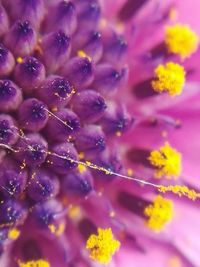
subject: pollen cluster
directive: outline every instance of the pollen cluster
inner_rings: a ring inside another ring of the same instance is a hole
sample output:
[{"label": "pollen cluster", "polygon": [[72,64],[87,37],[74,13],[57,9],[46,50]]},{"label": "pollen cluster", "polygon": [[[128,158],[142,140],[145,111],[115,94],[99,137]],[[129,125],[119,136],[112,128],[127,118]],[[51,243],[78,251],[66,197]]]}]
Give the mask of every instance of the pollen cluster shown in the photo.
[{"label": "pollen cluster", "polygon": [[50,267],[49,263],[46,261],[41,259],[39,260],[33,261],[29,261],[25,263],[24,263],[20,261],[18,262],[19,266],[20,267]]},{"label": "pollen cluster", "polygon": [[171,62],[169,62],[165,64],[166,65],[161,64],[155,69],[155,73],[156,79],[151,82],[153,88],[156,92],[161,93],[165,91],[169,93],[170,96],[174,96],[179,95],[182,93],[183,87],[185,83],[185,72],[184,67],[178,64]]},{"label": "pollen cluster", "polygon": [[197,50],[199,43],[199,38],[197,34],[188,26],[187,25],[175,24],[176,25],[166,27],[165,37],[165,41],[167,48],[170,53],[178,54],[181,58],[182,59],[184,59],[188,57]]},{"label": "pollen cluster", "polygon": [[172,178],[178,178],[181,172],[181,155],[176,149],[172,148],[168,142],[166,142],[164,146],[163,146],[159,148],[161,149],[152,151],[149,156],[148,159],[153,167],[155,167],[155,177],[158,178],[165,177],[169,179]]},{"label": "pollen cluster", "polygon": [[102,264],[108,264],[111,260],[114,253],[118,250],[120,246],[120,242],[114,239],[113,240],[113,236],[111,228],[105,229],[98,228],[98,235],[91,235],[87,241],[86,246],[90,253],[90,258]]},{"label": "pollen cluster", "polygon": [[20,232],[17,228],[13,228],[9,230],[8,237],[13,240],[17,239],[19,237],[20,233]]},{"label": "pollen cluster", "polygon": [[167,192],[171,192],[179,196],[180,197],[184,196],[194,201],[195,200],[198,198],[200,198],[200,193],[199,193],[192,189],[190,189],[186,186],[184,186],[176,185],[162,186],[163,185],[159,186],[159,192],[165,193]]},{"label": "pollen cluster", "polygon": [[160,232],[164,227],[166,224],[170,222],[173,216],[173,205],[172,201],[169,200],[164,198],[160,195],[158,195],[154,200],[154,202],[145,208],[144,213],[145,217],[146,215],[147,217],[146,225],[152,230],[156,232]]}]

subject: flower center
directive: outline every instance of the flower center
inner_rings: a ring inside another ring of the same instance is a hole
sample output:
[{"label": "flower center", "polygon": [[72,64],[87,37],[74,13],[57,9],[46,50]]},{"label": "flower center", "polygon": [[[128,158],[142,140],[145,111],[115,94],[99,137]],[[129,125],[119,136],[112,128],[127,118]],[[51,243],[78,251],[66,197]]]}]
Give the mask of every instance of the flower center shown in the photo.
[{"label": "flower center", "polygon": [[169,179],[172,178],[178,178],[181,172],[181,154],[174,149],[166,142],[164,146],[162,146],[159,150],[155,150],[151,152],[149,157],[148,158],[152,166],[156,168],[155,175],[156,178],[160,178],[163,176],[167,176],[165,177]]},{"label": "flower center", "polygon": [[146,225],[152,230],[156,232],[160,232],[164,227],[166,224],[170,222],[173,216],[173,202],[169,200],[164,198],[160,195],[158,195],[154,200],[154,202],[146,207],[144,210],[144,215],[148,216],[147,217]]},{"label": "flower center", "polygon": [[160,64],[155,70],[156,80],[153,80],[151,84],[153,88],[156,92],[162,93],[162,92],[166,91],[168,92],[170,96],[174,96],[179,95],[182,93],[183,87],[185,83],[185,71],[182,65],[176,64],[172,62],[169,62],[164,65]]},{"label": "flower center", "polygon": [[113,236],[111,228],[105,229],[98,228],[98,235],[91,235],[88,239],[86,244],[86,248],[90,251],[90,258],[102,264],[108,264],[111,260],[113,254],[118,250],[120,246],[120,242],[117,240],[113,239]]},{"label": "flower center", "polygon": [[34,58],[30,58],[27,60],[28,61],[24,63],[24,69],[27,73],[28,74],[33,75],[37,75],[38,73],[38,69],[39,71],[40,66],[39,62],[35,59]]},{"label": "flower center", "polygon": [[45,109],[44,105],[40,103],[34,102],[33,103],[33,104],[30,110],[30,115],[34,120],[38,120],[46,118]]},{"label": "flower center", "polygon": [[64,79],[60,78],[56,78],[52,83],[52,87],[53,86],[55,91],[55,95],[59,97],[59,98],[63,98],[64,99],[69,96],[70,96],[71,92],[72,92],[72,88],[68,81]]},{"label": "flower center", "polygon": [[70,39],[64,32],[60,31],[55,35],[54,45],[57,47],[59,54],[58,52],[58,56],[61,52],[61,54],[65,52],[69,46]]},{"label": "flower center", "polygon": [[167,48],[170,53],[178,54],[181,58],[182,59],[184,59],[188,57],[197,50],[199,43],[199,38],[197,34],[188,26],[187,25],[175,24],[176,25],[166,27],[165,37],[165,41]]},{"label": "flower center", "polygon": [[6,98],[13,97],[16,93],[16,91],[14,87],[12,87],[10,82],[8,81],[4,81],[0,82],[0,99],[2,98]]},{"label": "flower center", "polygon": [[17,26],[18,31],[21,35],[26,36],[30,34],[31,32],[32,34],[32,29],[30,27],[29,21],[25,21],[23,22],[19,22],[18,24],[18,28]]}]

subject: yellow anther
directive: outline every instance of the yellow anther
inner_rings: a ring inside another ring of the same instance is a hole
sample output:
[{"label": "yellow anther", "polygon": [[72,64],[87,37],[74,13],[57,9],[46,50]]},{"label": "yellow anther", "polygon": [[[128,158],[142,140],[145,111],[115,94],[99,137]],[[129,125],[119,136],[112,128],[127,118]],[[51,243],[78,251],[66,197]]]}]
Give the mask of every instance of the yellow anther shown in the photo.
[{"label": "yellow anther", "polygon": [[154,202],[145,208],[144,213],[144,214],[147,218],[146,225],[152,230],[156,232],[160,232],[165,226],[167,224],[170,222],[173,216],[173,202],[169,200],[164,198],[160,195],[158,195],[154,200]]},{"label": "yellow anther", "polygon": [[85,165],[90,168],[93,169],[98,170],[103,172],[107,175],[111,174],[110,175],[113,173],[111,171],[103,167],[100,167],[88,161],[85,161]]},{"label": "yellow anther", "polygon": [[80,152],[79,154],[79,158],[80,160],[84,159],[85,155],[84,152]]},{"label": "yellow anther", "polygon": [[133,173],[133,169],[129,168],[128,170],[127,168],[127,174],[128,176],[132,176],[134,172]]},{"label": "yellow anther", "polygon": [[166,27],[165,36],[165,41],[167,48],[170,53],[178,54],[181,58],[182,59],[184,59],[188,57],[197,50],[199,43],[199,38],[198,36],[189,26],[180,24],[174,24],[176,25]]},{"label": "yellow anther", "polygon": [[29,261],[25,263],[20,261],[18,261],[18,263],[19,267],[50,267],[50,265],[47,261],[40,259],[39,260],[33,261]]},{"label": "yellow anther", "polygon": [[79,206],[72,205],[69,207],[68,214],[70,218],[75,218],[79,216],[80,216],[81,212],[81,210]]},{"label": "yellow anther", "polygon": [[160,64],[155,70],[155,73],[156,79],[151,82],[151,84],[153,88],[156,92],[161,93],[165,91],[169,93],[170,96],[174,96],[179,95],[182,93],[183,87],[185,83],[185,72],[184,67],[178,64],[176,64],[172,62],[169,62],[164,65]]},{"label": "yellow anther", "polygon": [[84,59],[84,57],[88,59],[90,61],[91,61],[91,57],[88,56],[83,50],[79,50],[77,53],[77,54],[79,57],[83,57]]},{"label": "yellow anther", "polygon": [[161,185],[158,190],[160,190],[158,191],[163,193],[170,192],[171,192],[181,197],[184,196],[192,200],[197,200],[195,199],[200,198],[200,193],[199,193],[192,189],[190,189],[186,186],[175,185],[173,186],[174,185],[165,186]]},{"label": "yellow anther", "polygon": [[78,164],[78,170],[80,173],[84,173],[85,172],[87,168],[82,164]]},{"label": "yellow anther", "polygon": [[18,57],[16,60],[18,64],[19,62],[19,64],[23,63],[23,58],[22,57]]},{"label": "yellow anther", "polygon": [[13,228],[9,230],[8,234],[8,238],[14,240],[15,240],[19,237],[20,233],[20,232],[17,228]]},{"label": "yellow anther", "polygon": [[113,234],[111,228],[105,229],[98,228],[98,235],[91,235],[88,239],[86,245],[86,249],[88,249],[90,253],[90,258],[102,264],[109,264],[109,263],[111,260],[114,253],[118,250],[120,246],[120,242],[117,240],[113,239]]},{"label": "yellow anther", "polygon": [[159,148],[161,149],[152,151],[149,156],[148,159],[153,167],[155,167],[155,177],[158,178],[165,177],[169,179],[172,178],[178,178],[181,172],[181,155],[178,151],[171,147],[169,143],[167,141],[164,146],[163,146]]},{"label": "yellow anther", "polygon": [[55,236],[60,236],[64,233],[65,227],[66,226],[62,223],[58,225],[59,226],[52,224],[48,225],[48,227],[52,234],[57,235]]}]

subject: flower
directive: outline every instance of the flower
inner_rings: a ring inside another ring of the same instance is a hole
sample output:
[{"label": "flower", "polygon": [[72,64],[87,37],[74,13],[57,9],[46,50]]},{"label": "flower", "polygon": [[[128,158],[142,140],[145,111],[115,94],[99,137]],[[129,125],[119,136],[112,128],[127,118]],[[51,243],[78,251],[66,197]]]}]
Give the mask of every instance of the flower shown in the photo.
[{"label": "flower", "polygon": [[[196,30],[186,22],[178,20],[178,12],[182,7],[174,0],[161,2],[144,0],[107,0],[25,0],[2,0],[0,8],[0,146],[0,265],[4,267],[38,267],[91,266],[107,265],[112,266],[146,266],[151,261],[159,266],[198,266],[198,245],[195,240],[198,232],[198,224],[191,227],[191,222],[198,222],[198,211],[195,205],[200,197],[198,180],[194,179],[198,172],[198,165],[194,168],[199,142],[194,140],[194,132],[198,134],[199,105],[198,101],[199,91],[198,65],[195,60],[199,52],[199,38]],[[192,245],[188,248],[188,239]]]}]

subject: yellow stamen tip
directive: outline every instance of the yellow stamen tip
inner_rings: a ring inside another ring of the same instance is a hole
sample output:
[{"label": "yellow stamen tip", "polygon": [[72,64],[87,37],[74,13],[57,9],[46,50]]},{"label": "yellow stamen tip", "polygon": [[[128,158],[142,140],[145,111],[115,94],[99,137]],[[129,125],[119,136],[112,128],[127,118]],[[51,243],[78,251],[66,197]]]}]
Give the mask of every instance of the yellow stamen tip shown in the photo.
[{"label": "yellow stamen tip", "polygon": [[173,202],[169,200],[164,198],[160,195],[158,195],[154,200],[154,202],[145,208],[144,213],[144,214],[147,218],[146,225],[152,230],[156,232],[160,232],[165,226],[165,225],[169,223],[173,217]]},{"label": "yellow stamen tip", "polygon": [[188,57],[197,50],[199,43],[199,38],[198,36],[189,26],[180,24],[174,24],[176,25],[166,27],[165,34],[165,41],[167,48],[170,53],[178,54],[181,58],[182,59],[184,59]]},{"label": "yellow stamen tip", "polygon": [[81,210],[79,206],[71,205],[70,206],[68,212],[69,217],[72,218],[72,219],[77,217],[80,216],[81,212]]},{"label": "yellow stamen tip", "polygon": [[102,264],[109,264],[109,263],[111,260],[114,253],[118,250],[120,246],[120,242],[117,240],[113,239],[113,234],[111,228],[105,229],[98,228],[98,235],[91,235],[88,239],[86,245],[86,249],[88,249],[90,253],[90,258]]},{"label": "yellow stamen tip", "polygon": [[19,62],[19,64],[23,62],[23,58],[22,57],[18,57],[16,60],[18,64]]},{"label": "yellow stamen tip", "polygon": [[80,152],[79,154],[79,158],[80,160],[84,159],[85,155],[84,152]]},{"label": "yellow stamen tip", "polygon": [[164,65],[160,64],[155,70],[155,73],[156,79],[151,82],[151,84],[154,90],[159,93],[166,91],[168,92],[170,96],[174,96],[179,95],[182,93],[183,87],[185,83],[185,72],[184,67],[178,64],[171,62],[169,62]]},{"label": "yellow stamen tip", "polygon": [[50,264],[46,261],[41,259],[39,260],[33,261],[29,261],[25,263],[24,263],[20,261],[18,261],[18,263],[19,267],[50,267]]},{"label": "yellow stamen tip", "polygon": [[159,148],[161,149],[152,151],[149,156],[148,159],[153,167],[155,167],[155,177],[158,178],[165,177],[169,179],[172,178],[178,178],[181,172],[181,159],[182,159],[181,155],[178,151],[171,147],[169,143],[167,141],[164,146],[163,146]]},{"label": "yellow stamen tip", "polygon": [[84,59],[84,57],[88,59],[90,61],[91,61],[91,57],[88,56],[83,50],[79,50],[77,53],[77,54],[79,57],[83,57]]},{"label": "yellow stamen tip", "polygon": [[189,189],[187,186],[173,185],[166,186],[160,185],[158,191],[164,193],[171,192],[179,196],[180,197],[184,196],[194,201],[195,200],[198,198],[200,198],[200,193],[199,193],[192,189]]},{"label": "yellow stamen tip", "polygon": [[81,174],[85,172],[87,168],[82,164],[78,164],[78,170]]},{"label": "yellow stamen tip", "polygon": [[62,223],[58,225],[59,226],[52,224],[51,223],[48,227],[51,233],[57,236],[61,236],[64,232],[65,228],[65,225]]},{"label": "yellow stamen tip", "polygon": [[15,240],[19,237],[20,233],[20,232],[17,228],[13,228],[9,230],[8,234],[8,238],[14,240]]}]

